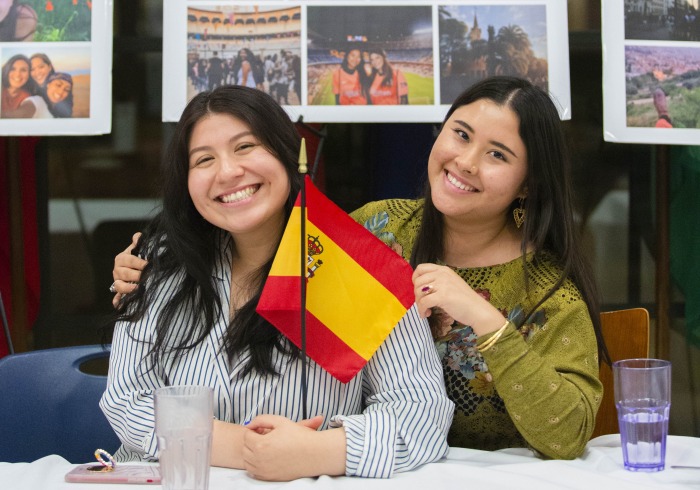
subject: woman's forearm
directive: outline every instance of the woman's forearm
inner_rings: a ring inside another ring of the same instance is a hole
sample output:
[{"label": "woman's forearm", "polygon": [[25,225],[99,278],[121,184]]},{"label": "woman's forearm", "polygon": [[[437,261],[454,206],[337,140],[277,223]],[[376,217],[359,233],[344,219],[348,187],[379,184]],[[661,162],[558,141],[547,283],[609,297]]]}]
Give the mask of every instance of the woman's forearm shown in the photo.
[{"label": "woman's forearm", "polygon": [[240,469],[244,468],[242,452],[243,446],[243,434],[247,429],[239,425],[221,421],[215,420],[213,425],[211,459],[211,466],[226,467]]},{"label": "woman's forearm", "polygon": [[318,476],[323,475],[338,476],[345,475],[347,449],[346,434],[344,429],[340,428],[320,431],[314,434],[316,441],[316,445],[314,449],[315,455],[310,460],[311,468],[310,475]]}]

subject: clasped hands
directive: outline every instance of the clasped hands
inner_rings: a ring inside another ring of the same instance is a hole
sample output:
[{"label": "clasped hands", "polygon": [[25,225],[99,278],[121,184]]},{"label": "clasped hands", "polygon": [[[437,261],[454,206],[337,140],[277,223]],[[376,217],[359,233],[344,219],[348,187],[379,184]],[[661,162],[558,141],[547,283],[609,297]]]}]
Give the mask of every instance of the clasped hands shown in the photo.
[{"label": "clasped hands", "polygon": [[322,475],[341,475],[345,473],[345,456],[346,452],[345,431],[341,428],[317,431],[323,422],[323,416],[318,416],[296,423],[285,417],[273,415],[262,415],[255,418],[248,424],[244,426],[247,430],[243,437],[243,468],[255,479],[274,481],[286,481],[306,477]]}]

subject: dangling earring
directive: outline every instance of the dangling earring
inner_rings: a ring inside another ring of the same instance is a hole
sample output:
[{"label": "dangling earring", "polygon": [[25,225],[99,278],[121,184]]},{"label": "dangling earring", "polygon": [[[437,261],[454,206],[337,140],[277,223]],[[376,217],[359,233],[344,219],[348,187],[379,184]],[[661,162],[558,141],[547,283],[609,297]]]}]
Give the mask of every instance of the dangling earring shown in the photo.
[{"label": "dangling earring", "polygon": [[519,229],[523,225],[525,218],[525,209],[523,208],[524,198],[520,198],[519,206],[513,209],[513,216],[516,226]]}]

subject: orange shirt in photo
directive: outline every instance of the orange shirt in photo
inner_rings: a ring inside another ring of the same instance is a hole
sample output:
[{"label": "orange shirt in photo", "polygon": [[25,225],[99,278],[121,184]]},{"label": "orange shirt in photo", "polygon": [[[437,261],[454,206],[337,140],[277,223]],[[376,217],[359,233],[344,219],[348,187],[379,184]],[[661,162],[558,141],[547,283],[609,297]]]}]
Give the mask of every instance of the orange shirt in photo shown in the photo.
[{"label": "orange shirt in photo", "polygon": [[334,72],[333,79],[333,93],[339,96],[339,105],[366,105],[367,101],[362,91],[359,74],[357,70],[353,73],[349,74],[340,67]]},{"label": "orange shirt in photo", "polygon": [[673,126],[667,119],[663,118],[659,118],[656,123],[655,126],[657,128],[673,128]]},{"label": "orange shirt in photo", "polygon": [[377,73],[373,81],[369,91],[370,99],[373,105],[396,105],[400,103],[400,97],[408,95],[408,88],[407,83],[402,73],[398,70],[394,70],[392,84],[391,86],[382,86],[385,76]]}]

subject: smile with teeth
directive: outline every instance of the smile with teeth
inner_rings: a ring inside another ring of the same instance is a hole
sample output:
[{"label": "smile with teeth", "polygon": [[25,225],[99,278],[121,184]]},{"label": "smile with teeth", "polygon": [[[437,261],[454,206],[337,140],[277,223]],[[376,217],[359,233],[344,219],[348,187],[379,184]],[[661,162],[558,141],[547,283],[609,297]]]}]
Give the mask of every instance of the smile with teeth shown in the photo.
[{"label": "smile with teeth", "polygon": [[227,195],[220,196],[219,200],[224,203],[233,203],[247,198],[257,192],[261,185],[254,185]]},{"label": "smile with teeth", "polygon": [[470,192],[479,192],[477,189],[471,186],[463,184],[448,172],[446,172],[446,177],[449,182],[456,187],[462,190],[464,190]]}]

